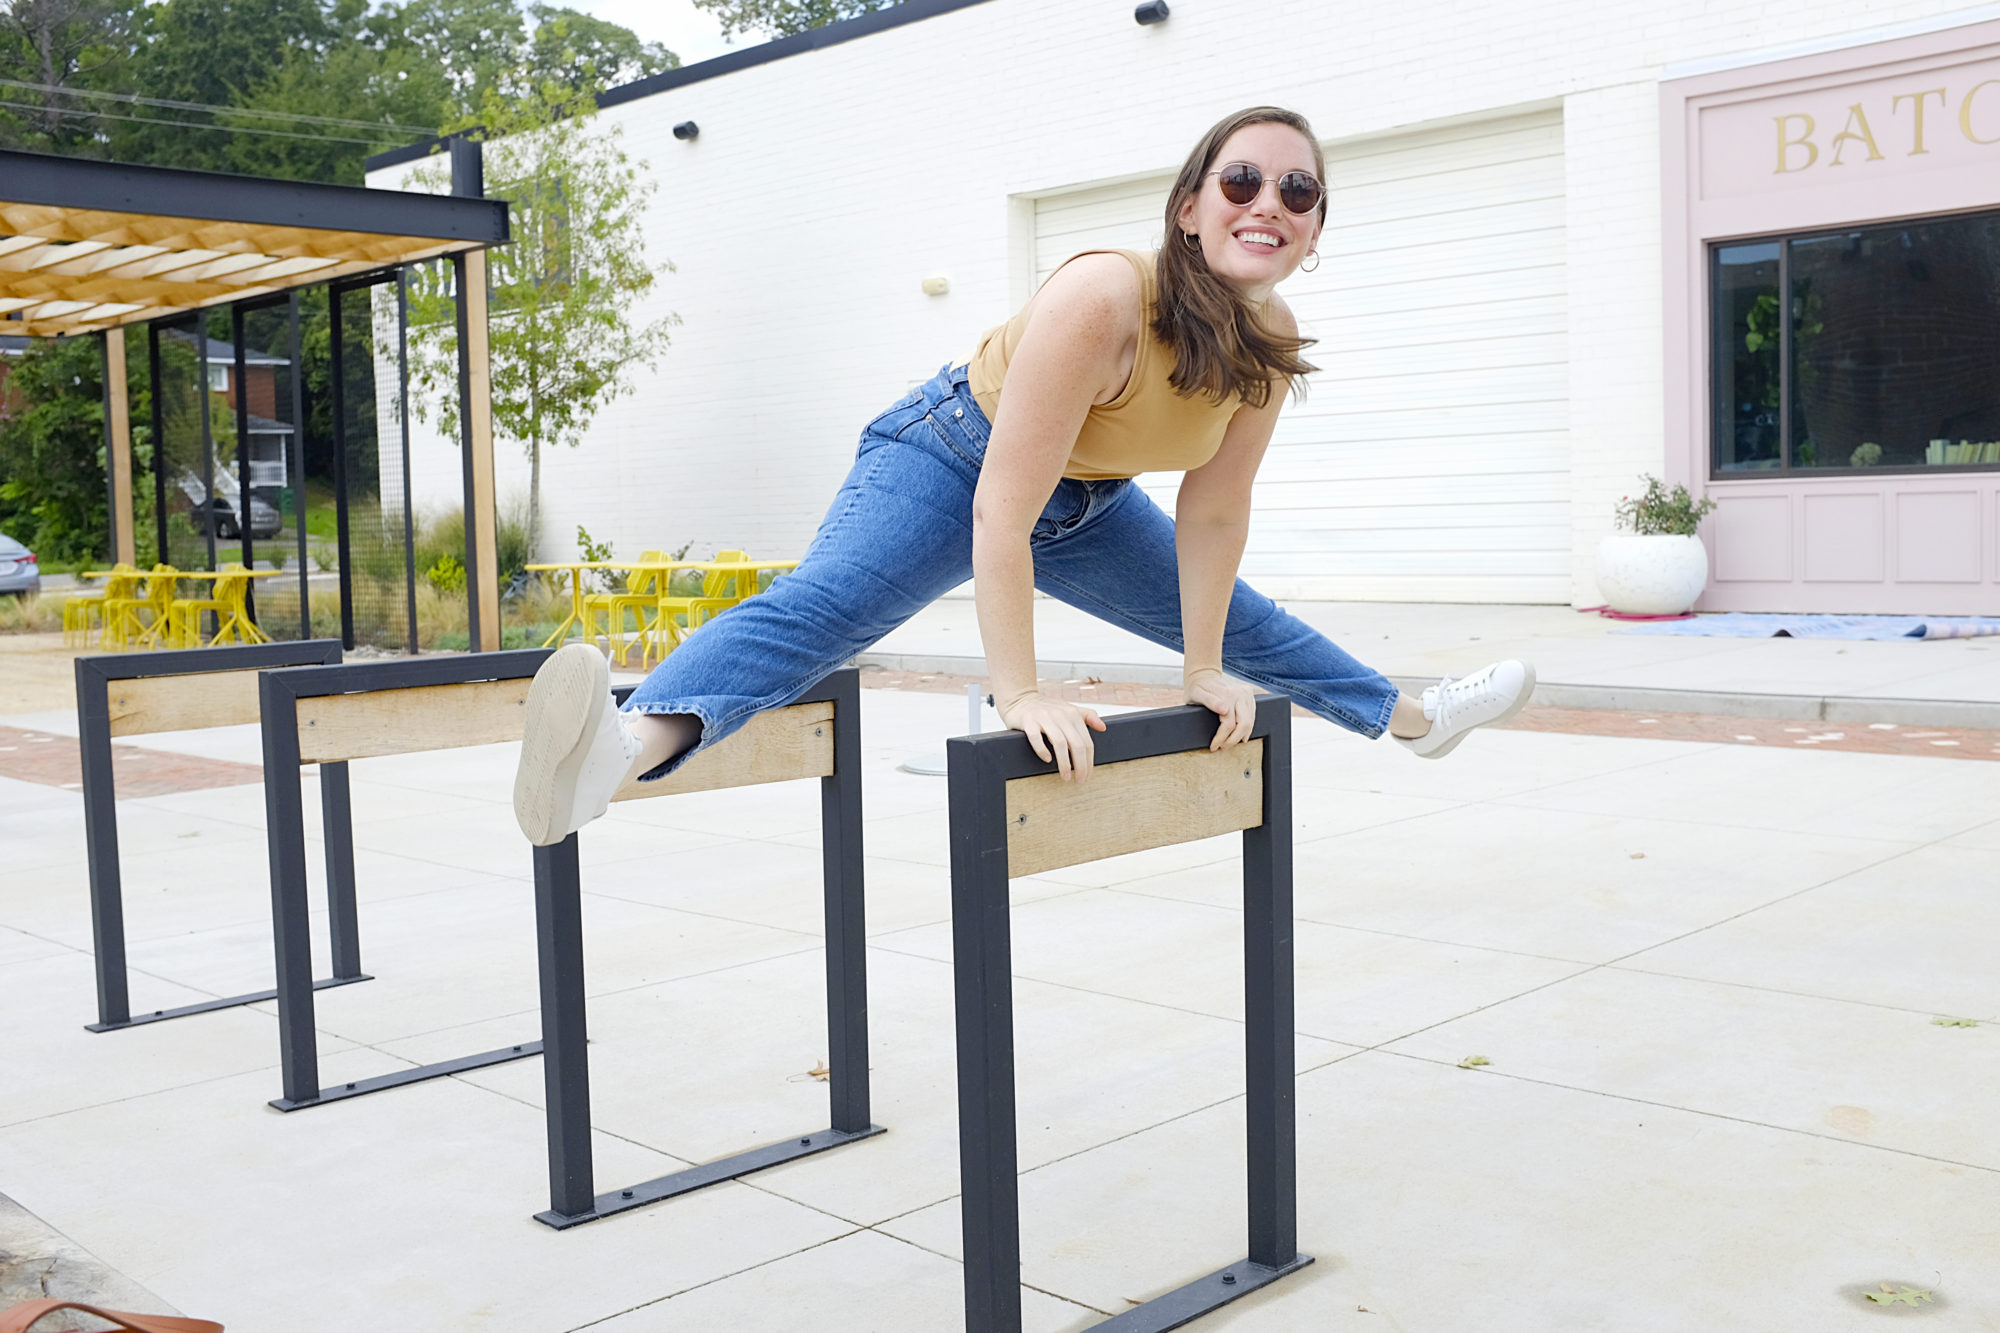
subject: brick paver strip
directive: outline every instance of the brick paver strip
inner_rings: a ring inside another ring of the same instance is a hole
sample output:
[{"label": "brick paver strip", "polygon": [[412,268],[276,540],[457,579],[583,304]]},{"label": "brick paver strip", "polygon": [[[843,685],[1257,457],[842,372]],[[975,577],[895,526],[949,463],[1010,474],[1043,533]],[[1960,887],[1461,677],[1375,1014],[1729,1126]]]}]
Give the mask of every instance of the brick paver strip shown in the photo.
[{"label": "brick paver strip", "polygon": [[[1822,723],[1712,715],[1530,707],[1502,726],[1506,729],[1555,733],[1732,744],[1969,759],[2000,760],[2000,731],[1861,723]],[[1145,707],[1175,706],[1182,702],[1180,690],[1174,686],[1082,680],[1038,682],[1043,692],[1076,702]],[[976,677],[864,669],[860,678],[864,687],[962,695]],[[1295,705],[1294,716],[1311,715]]]},{"label": "brick paver strip", "polygon": [[[117,796],[131,798],[213,788],[262,783],[262,766],[171,753],[115,743],[112,748]],[[74,790],[81,789],[80,758],[76,738],[0,726],[0,777]]]},{"label": "brick paver strip", "polygon": [[[1833,724],[1710,715],[1530,707],[1503,726],[1512,730],[1982,760],[2000,760],[2000,731],[1858,723]],[[118,796],[137,797],[261,783],[261,766],[115,744],[113,750]],[[0,776],[77,791],[82,782],[75,738],[0,726]],[[1175,706],[1183,700],[1176,686],[1083,680],[1039,682],[1044,693],[1078,702],[1139,707]],[[864,668],[860,677],[864,687],[962,696],[975,677]],[[1310,716],[1295,706],[1295,716]]]}]

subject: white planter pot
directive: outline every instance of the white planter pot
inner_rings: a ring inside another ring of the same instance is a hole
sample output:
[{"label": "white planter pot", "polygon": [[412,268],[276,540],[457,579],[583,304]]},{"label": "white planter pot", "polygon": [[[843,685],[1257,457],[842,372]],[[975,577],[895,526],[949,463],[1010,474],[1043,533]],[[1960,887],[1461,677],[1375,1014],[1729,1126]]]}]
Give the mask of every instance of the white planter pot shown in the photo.
[{"label": "white planter pot", "polygon": [[1599,591],[1612,610],[1634,615],[1677,615],[1689,611],[1706,587],[1709,560],[1698,536],[1643,536],[1626,533],[1613,533],[1602,538],[1596,553],[1596,578]]}]

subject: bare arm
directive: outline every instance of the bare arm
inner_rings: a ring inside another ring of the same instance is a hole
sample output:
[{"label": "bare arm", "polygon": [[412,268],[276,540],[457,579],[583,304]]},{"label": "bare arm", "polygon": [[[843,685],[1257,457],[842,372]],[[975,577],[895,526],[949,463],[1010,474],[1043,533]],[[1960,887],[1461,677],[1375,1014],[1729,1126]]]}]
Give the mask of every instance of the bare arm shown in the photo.
[{"label": "bare arm", "polygon": [[1103,728],[1095,713],[1038,693],[1033,635],[1031,532],[1061,477],[1089,407],[1114,396],[1122,387],[1120,368],[1138,335],[1139,310],[1136,276],[1120,256],[1083,256],[1057,272],[1038,294],[1028,324],[1009,364],[1005,389],[973,501],[973,559],[976,606],[998,712],[1009,726],[1023,731],[1041,758],[1054,759],[1063,775],[1087,776],[1090,765],[1089,727]]},{"label": "bare arm", "polygon": [[[1176,505],[1176,537],[1184,644],[1184,698],[1215,710],[1222,719],[1211,749],[1227,748],[1246,738],[1254,724],[1254,691],[1222,674],[1222,648],[1227,614],[1249,527],[1252,486],[1284,402],[1285,385],[1278,383],[1263,408],[1242,407],[1232,416],[1217,454],[1208,463],[1185,474]],[[1288,331],[1296,327],[1281,304],[1273,311],[1275,325]]]}]

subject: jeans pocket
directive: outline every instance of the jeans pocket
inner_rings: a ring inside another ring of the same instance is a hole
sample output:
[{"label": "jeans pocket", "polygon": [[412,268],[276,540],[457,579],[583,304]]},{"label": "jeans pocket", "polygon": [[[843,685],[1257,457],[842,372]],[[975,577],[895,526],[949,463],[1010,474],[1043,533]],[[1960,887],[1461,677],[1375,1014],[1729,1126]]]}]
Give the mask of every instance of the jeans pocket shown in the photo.
[{"label": "jeans pocket", "polygon": [[953,397],[934,404],[923,418],[938,441],[977,471],[986,461],[986,442],[991,434],[983,417],[978,415],[978,403],[970,408],[960,398]]},{"label": "jeans pocket", "polygon": [[1033,529],[1031,541],[1048,541],[1060,538],[1075,530],[1088,516],[1091,506],[1091,495],[1089,483],[1066,478],[1060,480]]}]

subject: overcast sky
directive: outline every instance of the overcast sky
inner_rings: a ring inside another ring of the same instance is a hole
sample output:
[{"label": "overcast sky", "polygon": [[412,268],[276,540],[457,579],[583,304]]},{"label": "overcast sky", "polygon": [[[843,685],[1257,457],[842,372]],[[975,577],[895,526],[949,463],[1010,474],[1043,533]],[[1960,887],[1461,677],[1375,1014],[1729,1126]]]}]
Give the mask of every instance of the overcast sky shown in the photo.
[{"label": "overcast sky", "polygon": [[758,44],[762,39],[752,34],[738,34],[734,45],[724,42],[715,16],[695,8],[690,0],[566,0],[567,6],[629,28],[643,40],[658,42],[678,54],[684,64],[690,64],[750,45]]}]

